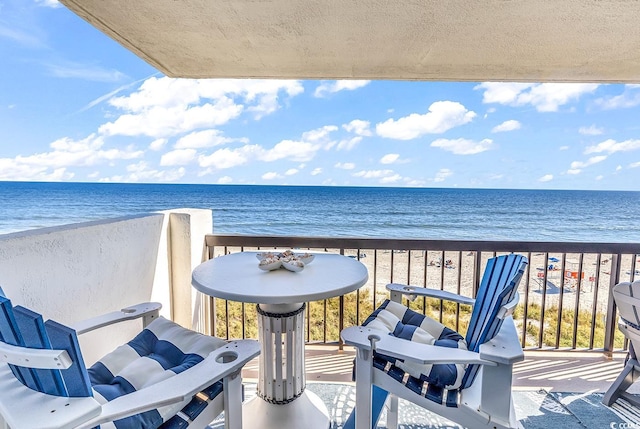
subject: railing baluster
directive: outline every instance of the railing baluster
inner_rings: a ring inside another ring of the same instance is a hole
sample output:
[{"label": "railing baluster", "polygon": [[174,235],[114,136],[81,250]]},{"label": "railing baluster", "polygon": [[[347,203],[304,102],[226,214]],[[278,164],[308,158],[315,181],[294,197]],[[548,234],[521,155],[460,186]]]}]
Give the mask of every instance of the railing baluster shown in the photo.
[{"label": "railing baluster", "polygon": [[376,248],[374,251],[373,278],[373,295],[372,299],[373,303],[372,308],[377,308],[377,266],[378,268],[377,259],[378,251]]},{"label": "railing baluster", "polygon": [[[446,259],[445,260],[446,256],[445,250],[441,252],[440,261],[440,290],[444,290],[444,279]],[[439,302],[439,322],[442,323],[443,321],[443,309],[444,303],[442,299],[440,299]]]},{"label": "railing baluster", "polygon": [[[525,281],[524,288],[525,294],[524,292],[523,320],[522,325],[521,344],[524,349],[526,346],[526,342],[528,319],[529,299],[530,279],[531,267],[530,263],[526,268],[524,280]],[[529,261],[531,261],[531,252],[528,252],[527,256]]]},{"label": "railing baluster", "polygon": [[577,332],[579,318],[580,306],[580,301],[582,286],[583,261],[584,255],[582,252],[579,256],[578,271],[576,289],[576,295],[574,311],[574,315],[572,337],[572,348],[576,350],[577,344]]},{"label": "railing baluster", "polygon": [[[456,292],[459,296],[461,294],[462,272],[463,269],[462,264],[462,251],[458,251],[458,256],[457,285]],[[457,332],[460,328],[460,304],[456,302],[456,308],[455,329]]]},{"label": "railing baluster", "polygon": [[611,266],[608,298],[605,325],[605,337],[604,350],[606,355],[611,356],[614,346],[614,341],[616,326],[615,320],[616,314],[616,305],[613,296],[613,287],[618,283],[620,276],[620,264],[621,254],[612,254]]},{"label": "railing baluster", "polygon": [[597,306],[598,298],[599,284],[601,264],[601,260],[602,254],[598,253],[596,257],[596,267],[594,284],[593,295],[592,311],[591,324],[591,328],[589,346],[590,350],[594,348],[596,322]]},{"label": "railing baluster", "polygon": [[566,275],[566,253],[563,253],[561,257],[562,258],[561,267],[561,275],[559,295],[558,302],[558,307],[557,312],[558,314],[556,326],[556,330],[555,349],[560,349],[561,329],[562,319],[562,315],[564,296],[564,290]]},{"label": "railing baluster", "polygon": [[544,343],[544,325],[546,301],[546,296],[548,273],[548,267],[549,253],[545,251],[544,256],[544,265],[545,263],[542,291],[542,295],[540,313],[539,337],[538,340],[538,348],[542,348]]}]

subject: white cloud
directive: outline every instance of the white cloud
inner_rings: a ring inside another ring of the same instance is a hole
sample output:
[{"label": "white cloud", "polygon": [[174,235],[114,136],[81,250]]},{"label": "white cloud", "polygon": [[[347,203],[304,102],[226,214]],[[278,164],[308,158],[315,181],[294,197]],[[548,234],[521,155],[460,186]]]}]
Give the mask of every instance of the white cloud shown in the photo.
[{"label": "white cloud", "polygon": [[207,130],[195,131],[180,138],[174,146],[177,149],[184,149],[191,148],[196,149],[212,147],[234,141],[234,139],[222,136],[220,130],[208,129]]},{"label": "white cloud", "polygon": [[302,135],[302,140],[309,142],[318,142],[327,141],[330,133],[338,130],[338,127],[333,125],[328,125],[320,128],[305,132]]},{"label": "white cloud", "polygon": [[162,155],[160,162],[160,166],[166,166],[187,165],[195,159],[196,154],[196,150],[192,149],[178,149],[166,153]]},{"label": "white cloud", "polygon": [[579,128],[578,132],[583,135],[592,135],[590,136],[600,135],[604,132],[603,128],[599,128],[594,125],[592,125],[588,127],[584,127],[584,126]]},{"label": "white cloud", "polygon": [[398,161],[400,156],[399,154],[390,153],[385,155],[381,158],[379,162],[382,164],[392,164]]},{"label": "white cloud", "polygon": [[399,175],[399,174],[395,174],[393,175],[381,178],[380,181],[381,184],[389,184],[396,183],[402,180],[402,176]]},{"label": "white cloud", "polygon": [[155,140],[149,144],[149,150],[155,151],[159,151],[163,149],[167,142],[167,139],[157,139]]},{"label": "white cloud", "polygon": [[181,167],[177,169],[163,170],[152,169],[146,161],[141,161],[137,163],[128,165],[126,169],[128,174],[108,177],[99,180],[102,182],[174,182],[180,179],[185,175],[186,171],[184,167]]},{"label": "white cloud", "polygon": [[353,120],[347,124],[341,125],[346,131],[354,133],[360,136],[371,136],[372,132],[370,128],[370,122],[362,120]]},{"label": "white cloud", "polygon": [[261,176],[262,179],[267,180],[272,180],[283,177],[281,176],[275,172],[267,172]]},{"label": "white cloud", "polygon": [[595,180],[598,181],[602,180],[604,177],[603,175],[599,175],[595,177]]},{"label": "white cloud", "polygon": [[492,129],[492,133],[504,132],[516,130],[521,128],[521,124],[519,121],[515,120],[508,120],[496,126]]},{"label": "white cloud", "polygon": [[408,177],[403,178],[403,182],[404,181],[406,186],[417,187],[419,187],[424,186],[426,182],[422,180],[413,179]]},{"label": "white cloud", "polygon": [[300,162],[308,162],[314,158],[321,145],[302,141],[285,140],[276,144],[272,149],[264,150],[260,155],[260,159],[267,162],[276,161],[282,159],[287,159]]},{"label": "white cloud", "polygon": [[136,150],[132,146],[123,149],[113,148],[104,148],[104,139],[100,136],[92,134],[84,139],[76,141],[66,137],[56,140],[50,144],[51,151],[25,156],[20,155],[13,158],[0,158],[0,180],[69,180],[76,174],[67,170],[71,167],[84,167],[113,162],[119,160],[127,160],[141,158],[145,152]]},{"label": "white cloud", "polygon": [[484,82],[473,88],[476,90],[484,90],[483,97],[483,103],[487,104],[496,103],[506,105],[514,103],[517,99],[520,93],[532,87],[535,84],[523,83],[497,82]]},{"label": "white cloud", "polygon": [[318,175],[322,173],[322,168],[316,168],[312,170],[310,174],[313,176],[314,176]]},{"label": "white cloud", "polygon": [[324,97],[334,93],[339,92],[345,90],[354,90],[366,86],[371,82],[368,80],[338,80],[336,81],[323,81],[316,89],[314,93],[314,97]]},{"label": "white cloud", "polygon": [[74,177],[74,173],[68,172],[66,168],[62,167],[53,169],[48,169],[47,167],[37,166],[32,166],[25,164],[15,164],[12,159],[0,158],[0,180],[15,181],[59,181],[70,180]]},{"label": "white cloud", "polygon": [[346,151],[353,149],[356,145],[362,141],[362,137],[360,136],[355,136],[355,137],[348,139],[341,140],[337,143],[336,148],[338,150],[348,150]]},{"label": "white cloud", "polygon": [[391,184],[399,182],[403,180],[402,176],[389,169],[385,169],[383,170],[363,170],[352,174],[353,177],[357,177],[365,179],[376,180],[381,184]]},{"label": "white cloud", "polygon": [[538,179],[539,182],[548,182],[554,179],[552,174],[546,174]]},{"label": "white cloud", "polygon": [[452,170],[445,168],[441,168],[436,174],[433,180],[435,182],[442,182],[447,178],[454,174]]},{"label": "white cloud", "polygon": [[604,155],[599,155],[601,156],[595,156],[590,158],[586,161],[575,161],[571,163],[571,169],[582,169],[584,168],[603,161],[608,157]]},{"label": "white cloud", "polygon": [[574,161],[570,164],[570,168],[567,172],[567,174],[574,175],[580,174],[584,168],[603,161],[608,157],[604,155],[599,155],[601,156],[596,156],[592,157],[585,161]]},{"label": "white cloud", "polygon": [[564,146],[561,146],[557,149],[560,151],[565,151],[569,149],[570,147],[566,145],[562,145]]},{"label": "white cloud", "polygon": [[40,6],[54,8],[58,8],[62,6],[60,2],[57,0],[35,0],[36,4]]},{"label": "white cloud", "polygon": [[288,97],[293,97],[304,92],[302,84],[298,81],[276,80],[257,80],[247,86],[243,86],[242,89],[238,89],[239,93],[246,92],[245,100],[252,103],[246,110],[253,113],[255,119],[259,119],[276,111],[280,108],[279,97],[279,92],[284,91]]},{"label": "white cloud", "polygon": [[[615,170],[616,172],[621,170],[624,168],[620,165],[618,165]],[[640,166],[640,163],[636,163],[639,164]],[[633,166],[633,164],[630,165]]]},{"label": "white cloud", "polygon": [[300,171],[299,170],[295,168],[288,169],[285,173],[286,176],[291,176],[296,174]]},{"label": "white cloud", "polygon": [[359,177],[367,179],[378,179],[392,176],[395,174],[393,170],[387,170],[364,170],[351,174],[355,177]]},{"label": "white cloud", "polygon": [[[629,168],[635,168],[640,167],[640,162],[635,162],[631,164],[630,163]],[[615,169],[618,171],[623,168],[621,166],[617,166],[620,168]]]},{"label": "white cloud", "polygon": [[350,162],[344,163],[339,162],[334,165],[335,168],[338,168],[346,170],[352,170],[355,168],[355,164],[353,163],[348,163]]},{"label": "white cloud", "polygon": [[430,105],[428,113],[422,114],[415,113],[397,120],[391,119],[376,125],[376,132],[379,136],[389,138],[401,140],[409,140],[417,138],[427,134],[434,134],[443,133],[453,128],[471,122],[476,115],[475,112],[467,110],[463,105],[457,102],[447,101],[438,101]]},{"label": "white cloud", "polygon": [[150,108],[139,113],[126,114],[122,115],[112,122],[105,123],[99,127],[99,132],[106,135],[118,135],[131,136],[146,135],[152,137],[167,137],[191,131],[200,128],[211,127],[222,125],[239,116],[244,106],[235,104],[230,98],[223,98],[212,104],[208,103],[195,106],[177,106],[169,108],[158,106]]},{"label": "white cloud", "polygon": [[618,142],[612,139],[608,139],[596,145],[587,147],[584,152],[585,154],[606,152],[611,153],[632,151],[640,149],[640,139],[637,140],[631,139],[620,142]]},{"label": "white cloud", "polygon": [[[222,125],[237,117],[244,111],[254,112],[256,119],[279,109],[278,99],[282,98],[293,97],[303,92],[302,84],[298,81],[277,80],[223,79],[174,79],[166,77],[151,77],[143,82],[136,91],[128,95],[109,99],[110,105],[124,112],[120,117],[100,127],[99,132],[109,135],[145,135],[155,137],[166,137],[190,132],[197,129]],[[284,93],[287,97],[279,97]]]},{"label": "white cloud", "polygon": [[[303,163],[296,170],[300,170],[305,167],[304,163],[313,160],[319,150],[328,149],[336,145],[328,136],[339,128],[332,126],[326,126],[303,133],[302,140],[284,140],[277,143],[271,148],[265,148],[259,145],[246,145],[236,149],[228,148],[220,149],[210,154],[201,154],[198,158],[198,165],[207,170],[199,174],[211,174],[214,170],[236,167],[254,161],[272,162],[284,159]],[[183,139],[181,146],[202,146],[202,140],[198,137],[191,141],[193,144],[185,143]]]},{"label": "white cloud", "polygon": [[493,108],[488,108],[483,118],[485,119],[488,118],[489,115],[496,112],[496,108],[491,107]]},{"label": "white cloud", "polygon": [[480,153],[492,149],[493,145],[493,141],[490,139],[484,139],[479,142],[462,138],[457,139],[438,139],[432,142],[430,146],[433,147],[438,147],[446,151],[452,152],[457,155],[470,155]]},{"label": "white cloud", "polygon": [[595,103],[605,110],[610,110],[635,107],[640,105],[640,92],[637,90],[640,86],[634,85],[625,85],[623,93],[615,96],[611,96],[597,99]]},{"label": "white cloud", "polygon": [[217,181],[218,184],[229,184],[233,182],[233,179],[229,176],[221,176]]},{"label": "white cloud", "polygon": [[598,88],[599,84],[559,83],[548,83],[538,84],[518,83],[486,82],[478,85],[473,89],[480,90],[484,90],[483,99],[483,103],[496,103],[506,105],[515,106],[532,105],[540,112],[552,112],[557,111],[559,107],[572,101],[576,101],[584,94],[593,92]]},{"label": "white cloud", "polygon": [[263,149],[259,146],[255,145],[248,145],[241,148],[235,149],[223,148],[216,151],[209,155],[200,155],[198,158],[198,163],[202,168],[225,169],[234,167],[246,164],[256,153],[260,153]]}]

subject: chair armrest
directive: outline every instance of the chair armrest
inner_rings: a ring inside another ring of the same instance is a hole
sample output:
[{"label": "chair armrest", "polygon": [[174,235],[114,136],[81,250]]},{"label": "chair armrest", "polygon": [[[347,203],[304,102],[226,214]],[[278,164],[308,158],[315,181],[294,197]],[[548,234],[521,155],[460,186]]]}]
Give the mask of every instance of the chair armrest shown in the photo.
[{"label": "chair armrest", "polygon": [[423,296],[456,302],[461,304],[474,305],[475,299],[463,296],[446,291],[421,287],[391,283],[385,287],[393,294],[397,294],[408,295],[412,300],[419,296]]},{"label": "chair armrest", "polygon": [[518,336],[513,319],[510,316],[503,321],[501,329],[493,339],[479,346],[479,353],[481,358],[502,364],[511,364],[524,360],[524,354]]},{"label": "chair armrest", "polygon": [[77,429],[88,429],[103,423],[115,420],[160,407],[185,401],[211,384],[237,372],[241,370],[244,365],[260,353],[259,343],[254,340],[240,340],[231,342],[210,353],[207,358],[192,368],[165,380],[148,387],[117,398],[103,405],[101,415],[79,425]]},{"label": "chair armrest", "polygon": [[65,350],[36,349],[18,346],[14,346],[0,341],[0,362],[5,362],[16,365],[25,367],[43,369],[68,369],[73,363],[67,351]]},{"label": "chair armrest", "polygon": [[354,326],[341,331],[341,337],[346,344],[365,350],[372,350],[372,344],[376,352],[397,358],[423,364],[445,364],[450,363],[496,365],[495,363],[483,358],[477,353],[465,350],[417,343],[395,337],[381,330],[358,326]]},{"label": "chair armrest", "polygon": [[[159,311],[162,306],[160,303],[152,302],[148,302],[135,305],[89,319],[75,323],[70,327],[75,330],[78,335],[88,332],[116,323],[124,321],[132,320],[143,317],[148,318],[146,317],[154,318],[158,317]],[[149,323],[145,322],[145,326]]]}]

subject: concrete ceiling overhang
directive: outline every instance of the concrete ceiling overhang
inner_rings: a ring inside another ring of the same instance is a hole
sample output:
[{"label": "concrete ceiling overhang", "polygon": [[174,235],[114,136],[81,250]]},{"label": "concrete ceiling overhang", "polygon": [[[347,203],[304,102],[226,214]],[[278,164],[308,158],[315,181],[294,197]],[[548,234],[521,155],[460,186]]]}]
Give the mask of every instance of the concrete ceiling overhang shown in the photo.
[{"label": "concrete ceiling overhang", "polygon": [[394,79],[415,80],[574,82],[640,82],[640,2],[631,0],[309,0],[61,0],[67,7],[168,76],[192,78]]}]

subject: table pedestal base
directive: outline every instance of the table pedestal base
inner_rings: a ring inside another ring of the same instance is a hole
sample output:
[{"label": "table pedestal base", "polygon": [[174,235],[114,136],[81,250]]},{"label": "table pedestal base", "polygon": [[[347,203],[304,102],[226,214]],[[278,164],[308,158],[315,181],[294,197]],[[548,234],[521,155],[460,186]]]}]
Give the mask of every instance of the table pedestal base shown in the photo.
[{"label": "table pedestal base", "polygon": [[328,429],[330,422],[328,411],[324,403],[318,396],[306,390],[298,398],[287,404],[280,405],[268,403],[259,397],[255,397],[243,405],[243,429],[249,429]]}]

